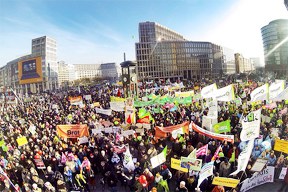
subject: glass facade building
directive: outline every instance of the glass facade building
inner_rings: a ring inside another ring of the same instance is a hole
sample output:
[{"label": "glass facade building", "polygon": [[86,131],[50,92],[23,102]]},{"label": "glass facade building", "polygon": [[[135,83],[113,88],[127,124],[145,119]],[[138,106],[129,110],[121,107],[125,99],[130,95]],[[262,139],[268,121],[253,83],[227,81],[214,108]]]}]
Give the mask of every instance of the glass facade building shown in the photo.
[{"label": "glass facade building", "polygon": [[270,71],[275,73],[278,77],[281,77],[286,75],[288,70],[288,20],[286,19],[278,19],[280,20],[276,20],[272,21],[267,25],[261,28],[262,38],[264,51],[265,63],[265,67],[266,71]]},{"label": "glass facade building", "polygon": [[223,73],[223,62],[224,64],[223,48],[220,46],[209,42],[191,41],[186,40],[183,36],[161,25],[154,22],[144,22],[139,24],[139,43],[136,43],[137,73],[139,80],[147,79],[168,79],[172,80],[181,79],[191,79],[211,76],[216,76]]}]

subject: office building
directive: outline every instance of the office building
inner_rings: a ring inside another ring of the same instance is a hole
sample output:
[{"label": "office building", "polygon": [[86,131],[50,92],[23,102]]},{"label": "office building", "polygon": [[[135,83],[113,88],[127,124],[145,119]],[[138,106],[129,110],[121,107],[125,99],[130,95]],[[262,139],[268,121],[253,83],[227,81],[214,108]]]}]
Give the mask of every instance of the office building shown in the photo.
[{"label": "office building", "polygon": [[280,78],[281,77],[286,77],[288,73],[288,20],[286,19],[279,19],[277,20],[271,21],[269,24],[261,28],[262,37],[264,52],[265,66],[265,70],[267,71],[274,72],[275,75]]},{"label": "office building", "polygon": [[258,68],[264,67],[262,65],[259,57],[254,57],[256,58],[250,58],[251,61],[255,69]]},{"label": "office building", "polygon": [[223,72],[224,74],[228,74],[228,75],[236,73],[236,67],[234,53],[235,55],[234,50],[224,47],[223,46],[222,52],[223,50]]},{"label": "office building", "polygon": [[32,39],[31,54],[20,57],[8,62],[5,66],[1,68],[0,73],[1,78],[0,79],[1,84],[6,87],[10,87],[20,94],[33,93],[41,92],[47,90],[53,90],[58,88],[58,68],[56,60],[56,41],[48,37],[44,36],[34,39]]},{"label": "office building", "polygon": [[139,24],[139,42],[135,44],[137,64],[137,74],[139,80],[158,79],[169,79],[173,81],[179,79],[189,79],[205,77],[217,76],[224,73],[223,68],[224,61],[223,50],[221,46],[209,42],[193,41],[188,41],[181,35],[161,25],[154,22],[144,22]]},{"label": "office building", "polygon": [[114,80],[118,80],[120,76],[121,72],[121,70],[120,66],[117,66],[116,63],[103,63],[105,64],[101,64],[100,67],[101,73],[103,78],[106,78]]},{"label": "office building", "polygon": [[75,75],[75,79],[92,78],[98,77],[102,77],[101,69],[100,66],[102,65],[98,64],[72,64],[74,65]]},{"label": "office building", "polygon": [[235,53],[235,59],[236,69],[236,73],[248,73],[256,69],[254,67],[253,64],[249,58],[245,58],[244,56],[239,53]]}]

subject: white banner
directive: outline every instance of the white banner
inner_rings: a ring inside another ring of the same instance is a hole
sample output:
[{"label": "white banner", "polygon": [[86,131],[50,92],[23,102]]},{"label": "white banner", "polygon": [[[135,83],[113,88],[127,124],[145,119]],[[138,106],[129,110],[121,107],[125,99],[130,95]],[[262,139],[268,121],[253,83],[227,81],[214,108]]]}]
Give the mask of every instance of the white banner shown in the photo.
[{"label": "white banner", "polygon": [[272,99],[272,101],[277,101],[288,100],[288,87],[282,91],[278,96]]},{"label": "white banner", "polygon": [[104,109],[96,108],[96,113],[98,113],[110,116],[112,114],[112,110],[110,109]]},{"label": "white banner", "polygon": [[261,109],[259,109],[259,110],[251,112],[245,117],[243,118],[241,122],[242,126],[242,130],[240,134],[240,137],[241,141],[247,141],[259,137],[260,133],[261,114]]},{"label": "white banner", "polygon": [[269,86],[267,83],[263,85],[264,86],[259,87],[252,91],[250,95],[251,97],[251,102],[255,101],[259,101],[268,100]]},{"label": "white banner", "polygon": [[220,89],[215,90],[213,94],[213,98],[214,98],[218,101],[224,101],[226,102],[231,101],[235,99],[234,89],[232,84],[230,85],[229,85]]},{"label": "white banner", "polygon": [[88,143],[89,142],[87,137],[86,136],[78,138],[78,144],[80,145],[84,143]]},{"label": "white banner", "polygon": [[166,162],[167,150],[167,146],[166,146],[161,153],[151,158],[150,160],[152,168],[154,168],[160,165],[165,162]]},{"label": "white banner", "polygon": [[134,134],[136,132],[133,130],[125,130],[127,131],[123,131],[121,135],[124,137],[129,137],[129,136]]},{"label": "white banner", "polygon": [[92,100],[91,95],[85,95],[82,97],[86,100]]},{"label": "white banner", "polygon": [[218,104],[217,100],[213,100],[209,102],[208,101],[208,106],[209,110],[207,116],[214,117],[214,118],[218,118]]},{"label": "white banner", "polygon": [[111,110],[119,112],[126,111],[124,110],[125,106],[125,103],[122,101],[117,101],[113,102],[110,102],[110,106]]},{"label": "white banner", "polygon": [[269,98],[270,100],[276,97],[284,90],[285,86],[284,81],[279,81],[281,82],[275,82],[271,84],[270,83],[269,92]]},{"label": "white banner", "polygon": [[288,169],[283,167],[279,176],[279,179],[283,180],[286,174],[287,170]]},{"label": "white banner", "polygon": [[272,183],[274,180],[274,175],[275,167],[269,166],[267,168],[260,172],[255,173],[251,178],[249,178],[245,179],[240,190],[240,192],[245,192],[257,186],[267,183]]},{"label": "white banner", "polygon": [[101,134],[102,133],[102,129],[100,128],[101,129],[98,128],[90,130],[93,132],[91,133],[96,135],[97,134]]},{"label": "white banner", "polygon": [[217,90],[217,87],[215,83],[214,84],[207,86],[203,88],[202,87],[201,94],[202,98],[209,98],[213,97],[213,92]]},{"label": "white banner", "polygon": [[215,118],[216,117],[203,116],[202,119],[202,128],[204,128],[204,127],[208,130],[212,132],[213,132],[213,125],[218,123],[218,121],[217,117]]},{"label": "white banner", "polygon": [[200,185],[204,180],[205,179],[208,177],[213,175],[213,173],[214,161],[207,163],[202,167],[200,172],[199,174],[199,178],[197,186],[198,189]]},{"label": "white banner", "polygon": [[235,175],[239,173],[241,171],[245,171],[247,165],[250,158],[250,156],[252,152],[252,150],[254,146],[254,139],[253,139],[249,141],[248,144],[245,145],[241,153],[239,154],[238,159],[238,163],[237,170],[230,174],[231,175]]},{"label": "white banner", "polygon": [[129,170],[130,171],[134,171],[135,167],[132,156],[130,152],[129,146],[126,146],[126,152],[122,153],[124,154],[123,165],[123,166]]},{"label": "white banner", "polygon": [[183,92],[175,92],[175,97],[185,97],[194,96],[194,92],[192,89],[191,91]]}]

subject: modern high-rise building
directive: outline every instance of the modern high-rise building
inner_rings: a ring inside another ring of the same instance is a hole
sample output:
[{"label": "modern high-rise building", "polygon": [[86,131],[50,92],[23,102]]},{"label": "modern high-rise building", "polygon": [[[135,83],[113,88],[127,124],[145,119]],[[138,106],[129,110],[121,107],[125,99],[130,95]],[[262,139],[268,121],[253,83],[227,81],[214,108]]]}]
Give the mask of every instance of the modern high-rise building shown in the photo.
[{"label": "modern high-rise building", "polygon": [[258,57],[252,57],[254,58],[250,58],[250,59],[256,69],[257,68],[263,67],[261,64],[260,58]]},{"label": "modern high-rise building", "polygon": [[57,51],[56,46],[56,41],[48,37],[45,36],[34,39],[32,39],[31,54],[20,57],[8,62],[1,70],[5,74],[1,77],[3,86],[12,88],[19,93],[23,94],[28,93],[34,93],[41,92],[47,90],[53,90],[58,88],[58,68],[56,54]]},{"label": "modern high-rise building", "polygon": [[245,58],[239,53],[235,53],[235,57],[236,71],[238,73],[245,73],[250,72],[256,69],[254,67],[253,64],[249,58]]},{"label": "modern high-rise building", "polygon": [[107,78],[115,80],[119,79],[121,73],[121,69],[120,66],[117,66],[116,63],[104,63],[100,65],[100,67],[101,73],[103,78]]},{"label": "modern high-rise building", "polygon": [[224,59],[223,66],[223,73],[226,74],[232,74],[236,73],[236,67],[235,63],[234,50],[224,47],[223,48],[223,58],[224,56],[223,61]]},{"label": "modern high-rise building", "polygon": [[223,50],[221,46],[208,42],[188,41],[181,35],[161,25],[154,22],[144,22],[139,24],[139,43],[136,43],[137,73],[139,80],[148,79],[168,79],[172,80],[181,79],[190,79],[203,77],[216,76],[224,72],[223,69],[224,58],[223,54]]},{"label": "modern high-rise building", "polygon": [[271,21],[269,24],[261,28],[262,37],[264,52],[265,66],[265,70],[267,71],[274,72],[274,74],[278,77],[282,77],[287,75],[288,73],[288,20],[286,19],[279,19],[277,20]]}]

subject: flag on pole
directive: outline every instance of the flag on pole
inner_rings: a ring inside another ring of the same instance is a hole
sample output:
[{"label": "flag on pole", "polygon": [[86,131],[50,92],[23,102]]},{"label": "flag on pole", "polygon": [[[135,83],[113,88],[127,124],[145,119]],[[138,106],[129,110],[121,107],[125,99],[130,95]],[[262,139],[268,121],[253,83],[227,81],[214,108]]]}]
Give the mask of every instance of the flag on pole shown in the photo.
[{"label": "flag on pole", "polygon": [[134,171],[135,167],[132,157],[131,153],[130,152],[129,146],[126,146],[126,151],[122,154],[124,154],[123,165],[124,167],[131,171]]},{"label": "flag on pole", "polygon": [[196,157],[203,156],[203,155],[207,155],[208,149],[208,144],[205,145],[199,148],[196,152]]},{"label": "flag on pole", "polygon": [[220,145],[215,152],[212,158],[212,161],[215,161],[219,156],[219,152],[222,151],[222,146]]},{"label": "flag on pole", "polygon": [[199,178],[197,186],[198,189],[200,185],[207,177],[214,175],[213,174],[214,161],[212,161],[204,165],[201,169],[201,170],[199,174]]},{"label": "flag on pole", "polygon": [[167,150],[167,146],[166,146],[161,153],[151,158],[150,160],[152,167],[153,168],[154,168],[160,165],[165,162],[166,162]]}]

